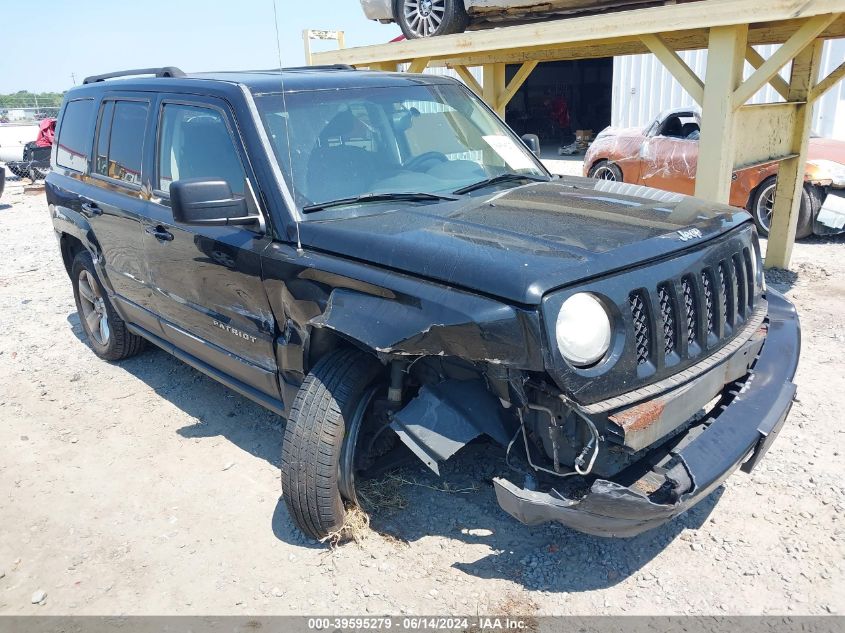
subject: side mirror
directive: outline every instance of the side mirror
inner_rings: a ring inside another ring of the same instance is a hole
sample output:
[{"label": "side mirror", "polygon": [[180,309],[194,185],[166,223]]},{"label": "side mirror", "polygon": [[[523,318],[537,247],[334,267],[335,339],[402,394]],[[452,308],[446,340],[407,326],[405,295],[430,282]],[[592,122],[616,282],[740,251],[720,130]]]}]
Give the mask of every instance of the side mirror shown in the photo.
[{"label": "side mirror", "polygon": [[528,148],[535,156],[539,158],[541,153],[540,142],[538,135],[534,134],[525,134],[521,136],[521,139]]},{"label": "side mirror", "polygon": [[259,221],[258,217],[249,215],[245,198],[234,197],[228,182],[220,179],[186,179],[171,182],[170,189],[171,208],[175,222],[191,225],[219,226],[232,225],[249,225]]}]

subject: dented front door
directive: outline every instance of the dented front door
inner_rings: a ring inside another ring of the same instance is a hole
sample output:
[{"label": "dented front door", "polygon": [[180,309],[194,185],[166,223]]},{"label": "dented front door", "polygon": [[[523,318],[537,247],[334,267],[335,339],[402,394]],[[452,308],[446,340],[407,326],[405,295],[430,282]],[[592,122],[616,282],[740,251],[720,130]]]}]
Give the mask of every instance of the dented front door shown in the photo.
[{"label": "dented front door", "polygon": [[157,105],[158,130],[155,136],[153,198],[148,216],[144,221],[145,255],[165,336],[181,349],[235,379],[276,399],[280,398],[274,352],[275,322],[262,281],[260,254],[271,241],[255,227],[184,225],[173,221],[169,200],[169,183],[176,180],[191,178],[220,178],[228,181],[234,195],[250,195],[247,181],[251,179],[240,140],[227,105],[216,99],[175,96],[171,99],[164,96]]}]

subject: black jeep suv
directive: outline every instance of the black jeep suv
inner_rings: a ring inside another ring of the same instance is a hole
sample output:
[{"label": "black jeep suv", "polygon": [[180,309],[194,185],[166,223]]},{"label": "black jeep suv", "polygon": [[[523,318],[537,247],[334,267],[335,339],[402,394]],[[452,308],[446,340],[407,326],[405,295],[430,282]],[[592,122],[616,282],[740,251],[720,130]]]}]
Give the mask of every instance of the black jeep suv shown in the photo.
[{"label": "black jeep suv", "polygon": [[501,476],[493,481],[501,508],[528,525],[553,520],[592,534],[626,536],[657,526],[699,501],[739,466],[748,472],[765,453],[790,411],[801,340],[794,306],[765,286],[755,225],[742,210],[624,183],[551,176],[524,143],[463,85],[449,78],[326,68],[186,75],[173,67],[92,77],[66,94],[46,186],[49,208],[90,347],[103,359],[120,360],[153,343],[287,419],[281,460],[283,494],[294,522],[316,539],[337,531],[363,477],[413,454],[433,470],[472,440],[484,435]]}]

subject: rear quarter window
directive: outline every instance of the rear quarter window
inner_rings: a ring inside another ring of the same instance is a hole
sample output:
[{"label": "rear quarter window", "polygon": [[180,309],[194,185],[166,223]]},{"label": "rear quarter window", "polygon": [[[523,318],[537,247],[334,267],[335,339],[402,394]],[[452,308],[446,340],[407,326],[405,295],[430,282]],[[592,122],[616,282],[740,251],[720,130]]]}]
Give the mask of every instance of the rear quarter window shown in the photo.
[{"label": "rear quarter window", "polygon": [[88,164],[92,138],[92,127],[94,112],[94,101],[90,98],[71,101],[66,105],[63,115],[57,143],[56,158],[57,165],[79,172],[86,172]]}]

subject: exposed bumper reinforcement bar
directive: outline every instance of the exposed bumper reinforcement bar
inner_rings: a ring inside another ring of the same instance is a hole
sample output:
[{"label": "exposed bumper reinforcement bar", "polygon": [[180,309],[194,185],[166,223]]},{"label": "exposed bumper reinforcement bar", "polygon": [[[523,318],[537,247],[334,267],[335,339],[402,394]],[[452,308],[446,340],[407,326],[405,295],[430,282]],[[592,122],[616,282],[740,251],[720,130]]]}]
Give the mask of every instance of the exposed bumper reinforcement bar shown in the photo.
[{"label": "exposed bumper reinforcement bar", "polygon": [[741,392],[714,419],[703,433],[674,455],[686,469],[692,482],[692,488],[672,504],[655,503],[639,490],[601,479],[595,481],[582,499],[569,499],[549,493],[521,489],[505,479],[493,479],[497,500],[504,510],[525,524],[532,525],[555,521],[589,534],[621,537],[632,536],[661,525],[702,500],[739,467],[748,473],[761,460],[784,424],[791,407],[796,388],[792,381],[796,371],[800,352],[800,325],[794,306],[777,292],[769,290],[768,335],[757,360]]}]

